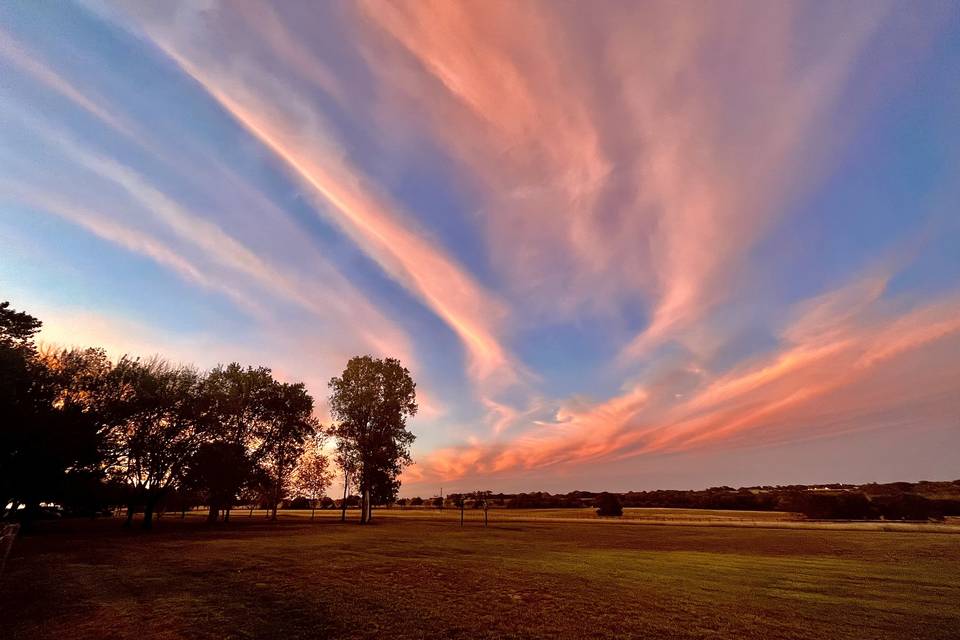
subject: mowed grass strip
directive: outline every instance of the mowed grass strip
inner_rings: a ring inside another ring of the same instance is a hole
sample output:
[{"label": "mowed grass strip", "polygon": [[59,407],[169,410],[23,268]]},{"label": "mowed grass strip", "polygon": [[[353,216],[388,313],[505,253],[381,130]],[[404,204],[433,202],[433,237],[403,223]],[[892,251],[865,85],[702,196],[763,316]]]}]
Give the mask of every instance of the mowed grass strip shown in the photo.
[{"label": "mowed grass strip", "polygon": [[416,519],[382,518],[369,528],[323,519],[312,524],[296,521],[274,524],[242,517],[226,526],[164,519],[156,533],[121,531],[117,522],[67,523],[18,541],[0,588],[3,616],[11,638],[375,638],[552,637],[781,638],[958,638],[960,619],[960,536],[942,534],[613,525],[590,523],[503,523],[487,528]]}]

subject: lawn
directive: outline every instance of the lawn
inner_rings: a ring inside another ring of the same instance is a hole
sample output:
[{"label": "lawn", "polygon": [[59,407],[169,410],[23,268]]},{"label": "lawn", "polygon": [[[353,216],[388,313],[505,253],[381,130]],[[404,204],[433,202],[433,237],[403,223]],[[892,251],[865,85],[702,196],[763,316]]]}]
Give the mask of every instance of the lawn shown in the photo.
[{"label": "lawn", "polygon": [[536,637],[775,638],[959,638],[960,625],[960,534],[725,527],[651,526],[589,522],[499,522],[486,529],[475,522],[461,529],[454,521],[400,516],[378,518],[369,528],[324,517],[312,523],[302,516],[273,524],[238,514],[229,525],[206,526],[199,518],[164,518],[155,532],[124,531],[117,521],[62,521],[17,541],[0,584],[0,610],[7,638],[392,638]]}]

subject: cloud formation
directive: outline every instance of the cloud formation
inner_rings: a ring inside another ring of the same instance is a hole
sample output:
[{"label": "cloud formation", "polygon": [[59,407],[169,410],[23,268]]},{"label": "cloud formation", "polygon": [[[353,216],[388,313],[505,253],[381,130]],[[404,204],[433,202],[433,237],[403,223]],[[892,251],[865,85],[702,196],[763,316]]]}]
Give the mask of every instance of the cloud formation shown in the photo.
[{"label": "cloud formation", "polygon": [[[960,337],[955,187],[958,90],[951,73],[960,60],[950,2],[912,8],[873,1],[838,5],[728,3],[708,5],[524,2],[378,2],[340,3],[176,2],[153,4],[85,0],[54,17],[46,7],[0,7],[0,134],[0,230],[37,248],[33,253],[11,241],[0,281],[48,320],[47,340],[100,340],[112,349],[144,348],[202,362],[233,352],[307,381],[317,398],[348,356],[364,352],[400,356],[419,380],[425,410],[415,423],[417,465],[405,476],[413,491],[440,481],[521,489],[525,480],[588,474],[632,463],[689,455],[715,464],[756,447],[786,447],[798,468],[810,462],[801,444],[835,442],[855,459],[850,474],[870,472],[866,443],[880,431],[902,444],[924,429],[948,438],[955,423]],[[49,39],[43,25],[57,18],[65,37]]]}]

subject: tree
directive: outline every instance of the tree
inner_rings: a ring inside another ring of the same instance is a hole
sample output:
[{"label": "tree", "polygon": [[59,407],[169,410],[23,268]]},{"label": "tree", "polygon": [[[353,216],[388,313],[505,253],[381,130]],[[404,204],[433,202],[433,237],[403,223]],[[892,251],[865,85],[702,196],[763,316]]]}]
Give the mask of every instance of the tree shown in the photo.
[{"label": "tree", "polygon": [[131,521],[134,501],[138,500],[144,504],[143,528],[151,528],[154,508],[163,495],[180,480],[201,439],[199,404],[200,379],[196,371],[188,367],[174,366],[159,358],[143,361],[124,356],[111,372],[110,381],[117,391],[110,410],[119,422],[115,440],[115,463],[113,473],[124,479],[133,489],[133,498],[128,506],[128,526]]},{"label": "tree", "polygon": [[9,301],[0,302],[0,346],[7,347],[32,347],[34,337],[42,327],[42,321],[24,312],[18,312],[11,309]]},{"label": "tree", "polygon": [[201,443],[189,460],[184,484],[187,488],[199,491],[205,498],[209,509],[207,522],[216,522],[221,509],[226,519],[226,505],[231,504],[245,487],[252,487],[261,475],[257,473],[256,466],[241,445],[221,440]]},{"label": "tree", "polygon": [[318,500],[325,497],[325,492],[332,482],[333,474],[328,457],[321,452],[320,442],[305,451],[300,459],[294,475],[294,484],[297,491],[309,500],[312,508],[311,521],[314,517]]},{"label": "tree", "polygon": [[490,500],[491,500],[492,492],[488,490],[474,491],[472,495],[474,509],[483,509],[484,521],[484,526],[488,526],[488,508]]},{"label": "tree", "polygon": [[417,413],[415,385],[408,371],[395,358],[377,359],[370,356],[357,356],[349,361],[341,376],[332,378],[329,383],[331,416],[337,421],[331,431],[337,438],[338,459],[345,463],[345,468],[356,468],[356,482],[361,494],[361,525],[369,521],[372,507],[371,495],[377,483],[385,486],[387,478],[392,485],[404,466],[412,462],[410,446],[416,437],[406,429],[406,420]]},{"label": "tree", "polygon": [[618,495],[606,492],[602,492],[596,499],[595,503],[597,508],[596,512],[598,516],[622,516],[623,511]]},{"label": "tree", "polygon": [[[109,361],[101,350],[88,349],[39,352],[32,341],[41,326],[41,321],[26,313],[12,310],[6,301],[0,305],[0,500],[0,504],[25,505],[24,515],[28,521],[41,502],[70,500],[75,508],[81,501],[85,508],[92,507],[102,475],[101,464],[107,427],[101,405],[106,373],[111,369]],[[79,497],[85,488],[91,495],[89,499]]]},{"label": "tree", "polygon": [[[243,367],[236,362],[225,366],[219,366],[210,371],[202,382],[203,441],[224,443],[223,451],[228,451],[237,464],[237,470],[252,473],[257,470],[271,451],[267,435],[278,423],[277,416],[282,413],[282,401],[278,401],[277,384],[270,369],[263,367]],[[216,460],[204,459],[215,466],[210,472],[200,473],[196,476],[217,484],[208,488],[208,493],[223,502],[210,505],[210,518],[215,520],[217,512],[222,508],[226,522],[235,500],[250,476],[232,472],[224,477],[215,477]],[[226,481],[232,482],[231,486],[223,486]]]},{"label": "tree", "polygon": [[271,472],[274,490],[273,495],[271,519],[276,519],[277,507],[283,497],[283,492],[292,471],[303,453],[305,443],[319,432],[319,423],[313,415],[313,399],[307,392],[304,383],[291,384],[275,382],[265,400],[266,420],[261,449],[266,466]]}]

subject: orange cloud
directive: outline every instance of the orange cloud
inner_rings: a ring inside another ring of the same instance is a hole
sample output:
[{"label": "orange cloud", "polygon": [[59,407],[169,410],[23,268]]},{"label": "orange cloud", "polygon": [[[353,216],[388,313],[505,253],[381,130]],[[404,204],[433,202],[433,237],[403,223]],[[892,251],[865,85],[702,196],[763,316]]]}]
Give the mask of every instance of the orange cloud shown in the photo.
[{"label": "orange cloud", "polygon": [[869,278],[797,306],[795,318],[784,328],[782,349],[746,367],[704,383],[687,398],[656,397],[641,385],[601,403],[561,407],[552,421],[526,426],[523,434],[506,441],[445,449],[428,456],[418,471],[420,478],[448,480],[507,473],[520,473],[556,465],[574,465],[661,453],[806,440],[860,430],[950,419],[951,404],[960,375],[960,296],[945,297],[907,311],[898,311],[894,301],[884,300],[876,278]]}]

